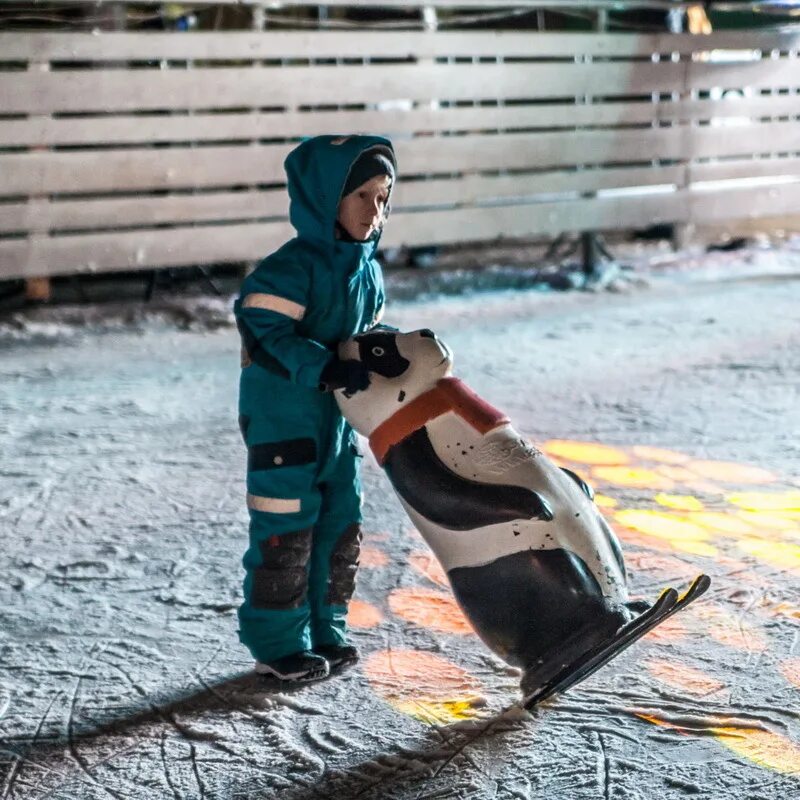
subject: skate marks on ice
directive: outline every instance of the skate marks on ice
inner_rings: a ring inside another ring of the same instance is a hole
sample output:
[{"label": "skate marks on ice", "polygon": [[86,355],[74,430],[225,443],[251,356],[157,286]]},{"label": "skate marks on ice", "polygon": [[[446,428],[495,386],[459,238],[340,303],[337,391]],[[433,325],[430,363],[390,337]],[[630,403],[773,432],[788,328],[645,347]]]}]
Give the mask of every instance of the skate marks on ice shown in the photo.
[{"label": "skate marks on ice", "polygon": [[[676,451],[644,446],[621,448],[582,442],[553,441],[543,445],[551,456],[587,475],[602,491],[597,502],[615,522],[626,545],[634,594],[649,595],[702,571],[715,575],[715,590],[682,618],[675,618],[653,632],[623,660],[557,700],[549,713],[585,711],[587,699],[598,711],[613,716],[602,723],[617,728],[621,717],[656,726],[654,733],[633,732],[633,741],[669,742],[674,748],[702,739],[710,760],[726,760],[725,752],[734,755],[743,780],[770,782],[758,770],[773,771],[775,783],[800,775],[800,737],[796,688],[800,685],[800,660],[795,655],[800,608],[796,578],[800,565],[800,493],[792,481],[746,464],[697,459]],[[380,679],[370,679],[374,689],[398,710],[427,723],[438,709],[440,721],[456,711],[476,707],[469,697],[481,688],[466,681],[459,700],[457,691],[435,705],[419,675],[432,672],[431,653],[402,654],[406,662],[421,659],[419,674],[407,668],[394,671],[395,692],[387,692]],[[393,592],[387,600],[392,613],[411,623],[437,630],[457,630],[408,603],[409,597],[437,594],[435,588],[403,590],[402,603]],[[409,555],[409,562],[429,587],[444,587],[447,581],[432,557],[421,546]],[[687,789],[705,790],[702,774],[684,780]],[[380,670],[380,652],[363,665],[367,675]],[[411,699],[395,688],[403,679],[418,694]]]}]

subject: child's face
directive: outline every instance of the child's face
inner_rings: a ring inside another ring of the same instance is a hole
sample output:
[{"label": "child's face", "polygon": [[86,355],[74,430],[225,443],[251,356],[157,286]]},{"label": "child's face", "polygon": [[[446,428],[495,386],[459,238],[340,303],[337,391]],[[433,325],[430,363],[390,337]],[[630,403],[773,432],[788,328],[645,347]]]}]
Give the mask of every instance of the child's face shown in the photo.
[{"label": "child's face", "polygon": [[367,181],[341,199],[338,211],[338,221],[348,234],[356,240],[365,242],[381,224],[388,199],[391,186],[391,178],[386,175],[378,175]]}]

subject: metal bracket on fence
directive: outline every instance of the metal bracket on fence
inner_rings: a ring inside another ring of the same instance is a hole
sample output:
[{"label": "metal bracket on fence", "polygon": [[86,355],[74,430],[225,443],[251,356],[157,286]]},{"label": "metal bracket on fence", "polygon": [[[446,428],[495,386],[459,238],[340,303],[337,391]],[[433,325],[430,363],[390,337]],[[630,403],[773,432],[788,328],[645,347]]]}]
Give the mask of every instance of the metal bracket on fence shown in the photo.
[{"label": "metal bracket on fence", "polygon": [[[551,243],[543,257],[545,263],[556,263],[559,269],[543,276],[546,282],[556,289],[567,289],[576,288],[593,289],[602,287],[619,274],[620,268],[601,235],[595,232],[583,232],[576,239],[562,233]],[[580,263],[568,262],[578,251],[580,251]]]},{"label": "metal bracket on fence", "polygon": [[[177,270],[167,268],[165,269],[158,269],[149,271],[148,281],[145,290],[144,301],[150,301],[152,297],[157,284],[160,279],[170,287],[174,286]],[[223,292],[213,279],[208,268],[200,265],[195,265],[192,270],[197,271],[217,296],[222,296]]]}]

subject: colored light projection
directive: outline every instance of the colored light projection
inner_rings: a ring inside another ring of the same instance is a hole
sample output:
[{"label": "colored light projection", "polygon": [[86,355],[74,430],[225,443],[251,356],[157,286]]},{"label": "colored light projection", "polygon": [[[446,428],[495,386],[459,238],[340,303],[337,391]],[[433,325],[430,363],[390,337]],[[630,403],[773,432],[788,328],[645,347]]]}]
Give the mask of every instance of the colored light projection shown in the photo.
[{"label": "colored light projection", "polygon": [[[596,503],[623,541],[633,596],[655,597],[665,585],[681,586],[701,571],[710,574],[714,583],[708,597],[655,629],[633,650],[637,673],[659,692],[693,707],[706,702],[728,703],[738,677],[725,669],[753,658],[785,689],[790,707],[800,707],[800,658],[792,657],[777,635],[800,622],[800,608],[796,602],[800,568],[800,487],[762,468],[732,462],[698,459],[673,450],[649,446],[615,447],[591,442],[551,440],[540,447],[552,460],[577,472],[596,488]],[[361,665],[374,693],[398,710],[427,724],[445,724],[474,716],[484,704],[487,689],[477,677],[442,655],[446,648],[433,652],[407,649],[374,651]],[[356,630],[395,625],[427,632],[438,641],[475,636],[450,593],[446,575],[417,532],[412,529],[406,584],[391,591],[379,607],[356,599],[350,608],[349,622]],[[781,731],[709,714],[688,725],[659,711],[630,710],[631,715],[680,736],[709,736],[742,760],[784,774],[800,773],[800,745]],[[365,567],[384,568],[388,560],[376,547],[369,548]],[[700,660],[691,654],[713,647],[721,648]],[[792,641],[790,629],[783,641]]]}]

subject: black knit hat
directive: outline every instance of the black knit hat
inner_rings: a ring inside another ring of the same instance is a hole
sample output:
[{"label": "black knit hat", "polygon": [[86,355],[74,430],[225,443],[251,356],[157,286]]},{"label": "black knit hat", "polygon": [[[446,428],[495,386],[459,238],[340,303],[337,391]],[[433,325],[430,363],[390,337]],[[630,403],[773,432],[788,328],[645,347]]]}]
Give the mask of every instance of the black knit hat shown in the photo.
[{"label": "black knit hat", "polygon": [[372,178],[379,175],[388,175],[393,186],[395,179],[395,167],[392,151],[388,148],[378,145],[362,152],[351,165],[341,196],[344,197]]}]

